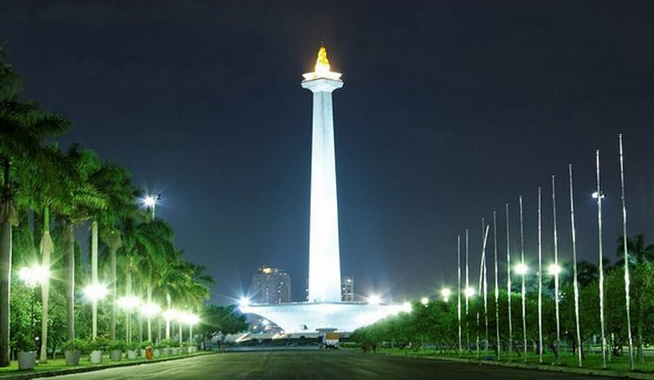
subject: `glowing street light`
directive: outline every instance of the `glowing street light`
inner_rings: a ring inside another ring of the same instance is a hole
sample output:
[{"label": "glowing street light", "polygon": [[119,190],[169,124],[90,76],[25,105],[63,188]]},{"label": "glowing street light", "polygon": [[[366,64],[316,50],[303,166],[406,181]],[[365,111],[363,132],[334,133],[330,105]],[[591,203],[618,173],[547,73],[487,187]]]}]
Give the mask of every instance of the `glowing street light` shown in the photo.
[{"label": "glowing street light", "polygon": [[370,295],[367,300],[369,304],[373,305],[377,305],[381,304],[382,298],[378,295]]},{"label": "glowing street light", "polygon": [[139,310],[141,314],[149,318],[153,317],[160,313],[161,309],[161,308],[158,304],[151,302],[147,302],[143,304],[142,304]]},{"label": "glowing street light", "polygon": [[106,297],[108,293],[108,289],[104,284],[98,283],[93,283],[86,286],[83,290],[84,295],[88,300],[92,302],[96,302]]},{"label": "glowing street light", "polygon": [[166,321],[170,322],[179,318],[180,312],[174,309],[168,309],[162,313],[162,315]]},{"label": "glowing street light", "polygon": [[443,298],[444,302],[449,302],[449,298],[451,295],[451,290],[448,288],[444,288],[441,290],[441,294]]},{"label": "glowing street light", "polygon": [[523,276],[528,273],[528,269],[527,265],[523,263],[520,263],[515,266],[515,272],[520,275],[524,275]]},{"label": "glowing street light", "polygon": [[141,299],[135,296],[124,296],[117,299],[117,303],[120,308],[129,311],[131,311],[137,308],[141,303]]},{"label": "glowing street light", "polygon": [[427,306],[429,302],[429,298],[427,297],[422,297],[420,302],[425,306]]},{"label": "glowing street light", "polygon": [[48,280],[50,276],[50,272],[48,268],[44,266],[38,265],[34,265],[30,267],[24,267],[19,270],[19,276],[20,280],[24,282],[28,287],[33,288],[42,283]]},{"label": "glowing street light", "polygon": [[474,296],[475,295],[475,291],[474,288],[470,287],[469,287],[465,289],[464,292],[466,299],[468,299]]},{"label": "glowing street light", "polygon": [[557,276],[561,273],[562,269],[562,268],[560,265],[556,264],[550,264],[548,268],[548,273],[553,276]]},{"label": "glowing street light", "polygon": [[155,210],[157,202],[157,201],[161,199],[161,194],[156,194],[158,195],[149,195],[143,198],[142,201],[143,205],[147,208],[151,210],[152,221],[155,217]]},{"label": "glowing street light", "polygon": [[401,311],[406,312],[408,313],[412,311],[412,307],[411,303],[407,301],[408,302],[404,302],[401,307]]},{"label": "glowing street light", "polygon": [[241,297],[239,301],[239,306],[242,307],[248,307],[250,304],[250,299],[246,297]]}]

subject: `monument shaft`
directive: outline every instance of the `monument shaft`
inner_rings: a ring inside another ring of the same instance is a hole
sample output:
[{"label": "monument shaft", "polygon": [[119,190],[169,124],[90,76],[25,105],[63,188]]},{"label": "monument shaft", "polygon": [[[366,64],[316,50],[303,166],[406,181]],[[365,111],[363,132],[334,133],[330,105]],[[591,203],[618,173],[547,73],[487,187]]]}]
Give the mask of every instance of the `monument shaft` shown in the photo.
[{"label": "monument shaft", "polygon": [[[301,86],[312,91],[313,96],[312,144],[310,220],[309,273],[309,302],[341,302],[341,283],[336,179],[333,114],[332,103],[332,92],[344,85],[339,78],[341,74],[330,72],[324,48],[321,48],[315,72],[306,74]],[[323,61],[320,54],[324,52]]]}]

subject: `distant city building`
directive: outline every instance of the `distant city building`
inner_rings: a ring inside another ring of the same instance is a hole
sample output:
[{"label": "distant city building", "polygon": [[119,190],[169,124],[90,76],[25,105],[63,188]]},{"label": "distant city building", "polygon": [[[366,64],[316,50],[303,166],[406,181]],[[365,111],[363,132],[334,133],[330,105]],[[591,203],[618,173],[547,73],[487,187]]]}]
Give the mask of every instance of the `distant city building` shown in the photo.
[{"label": "distant city building", "polygon": [[284,269],[262,266],[253,277],[251,291],[252,297],[250,302],[257,304],[275,304],[291,302],[291,277]]},{"label": "distant city building", "polygon": [[351,276],[343,276],[341,283],[341,300],[344,302],[355,302],[354,289],[354,278]]}]

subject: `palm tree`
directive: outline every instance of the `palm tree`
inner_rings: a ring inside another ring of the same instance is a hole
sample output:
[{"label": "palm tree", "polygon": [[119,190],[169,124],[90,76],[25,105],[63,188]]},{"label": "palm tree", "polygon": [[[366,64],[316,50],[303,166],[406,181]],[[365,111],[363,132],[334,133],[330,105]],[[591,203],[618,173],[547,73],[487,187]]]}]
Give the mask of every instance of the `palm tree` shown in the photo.
[{"label": "palm tree", "polygon": [[0,164],[2,168],[3,187],[0,199],[0,222],[2,226],[2,243],[0,247],[0,366],[9,366],[9,325],[10,305],[9,307],[12,252],[12,227],[18,223],[17,212],[13,199],[15,190],[12,186],[12,174],[21,180],[34,177],[40,173],[38,163],[44,163],[43,142],[52,137],[64,132],[70,126],[59,117],[39,109],[38,105],[33,102],[21,102],[17,100],[21,87],[21,81],[6,61],[4,53],[0,47]]},{"label": "palm tree", "polygon": [[103,163],[99,170],[92,175],[90,180],[106,200],[107,208],[97,213],[94,218],[100,226],[100,238],[107,247],[110,260],[110,269],[111,301],[112,306],[110,326],[110,336],[112,340],[116,339],[117,262],[116,253],[122,244],[120,231],[116,223],[137,210],[134,200],[139,194],[130,183],[131,174],[119,165],[111,163]]},{"label": "palm tree", "polygon": [[98,157],[91,150],[80,150],[77,145],[73,145],[69,150],[66,156],[70,176],[72,180],[68,189],[68,196],[66,200],[70,207],[60,217],[66,229],[66,258],[65,262],[67,275],[66,276],[67,324],[67,339],[75,339],[74,311],[75,303],[75,252],[74,248],[75,242],[74,231],[76,225],[84,222],[100,210],[106,209],[106,199],[89,180],[92,175],[99,170],[101,164]]}]

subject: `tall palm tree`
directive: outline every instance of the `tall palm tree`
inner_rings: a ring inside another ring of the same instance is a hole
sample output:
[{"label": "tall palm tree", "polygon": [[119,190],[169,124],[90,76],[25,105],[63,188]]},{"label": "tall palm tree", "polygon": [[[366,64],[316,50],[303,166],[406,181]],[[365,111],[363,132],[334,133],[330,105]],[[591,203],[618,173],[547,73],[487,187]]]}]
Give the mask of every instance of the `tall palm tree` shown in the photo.
[{"label": "tall palm tree", "polygon": [[96,214],[93,219],[100,225],[100,238],[107,248],[110,261],[110,266],[111,306],[110,335],[111,339],[116,339],[117,262],[116,252],[122,245],[120,229],[117,227],[118,221],[128,216],[136,211],[135,197],[140,194],[130,183],[131,174],[119,165],[111,163],[102,163],[100,169],[91,176],[90,180],[98,190],[106,198],[107,207]]},{"label": "tall palm tree", "polygon": [[12,228],[18,221],[16,208],[13,200],[15,191],[12,185],[12,175],[21,180],[35,176],[39,173],[38,164],[44,162],[43,143],[52,137],[64,132],[68,127],[68,123],[60,122],[61,118],[41,110],[35,102],[20,102],[18,98],[21,88],[21,82],[18,76],[12,71],[11,67],[7,62],[3,51],[0,47],[0,161],[3,187],[0,199],[0,222],[2,226],[2,243],[0,247],[0,366],[9,366],[9,320],[10,310],[9,306],[12,252],[12,244],[11,240]]},{"label": "tall palm tree", "polygon": [[67,212],[61,214],[60,218],[66,229],[66,276],[67,324],[67,336],[69,340],[75,338],[75,322],[74,318],[75,298],[75,238],[74,234],[75,226],[86,221],[99,210],[106,210],[106,199],[90,181],[90,177],[100,169],[101,164],[99,158],[92,151],[84,149],[80,150],[77,145],[73,145],[66,154],[70,176],[73,180],[70,184],[67,200],[70,206]]}]

